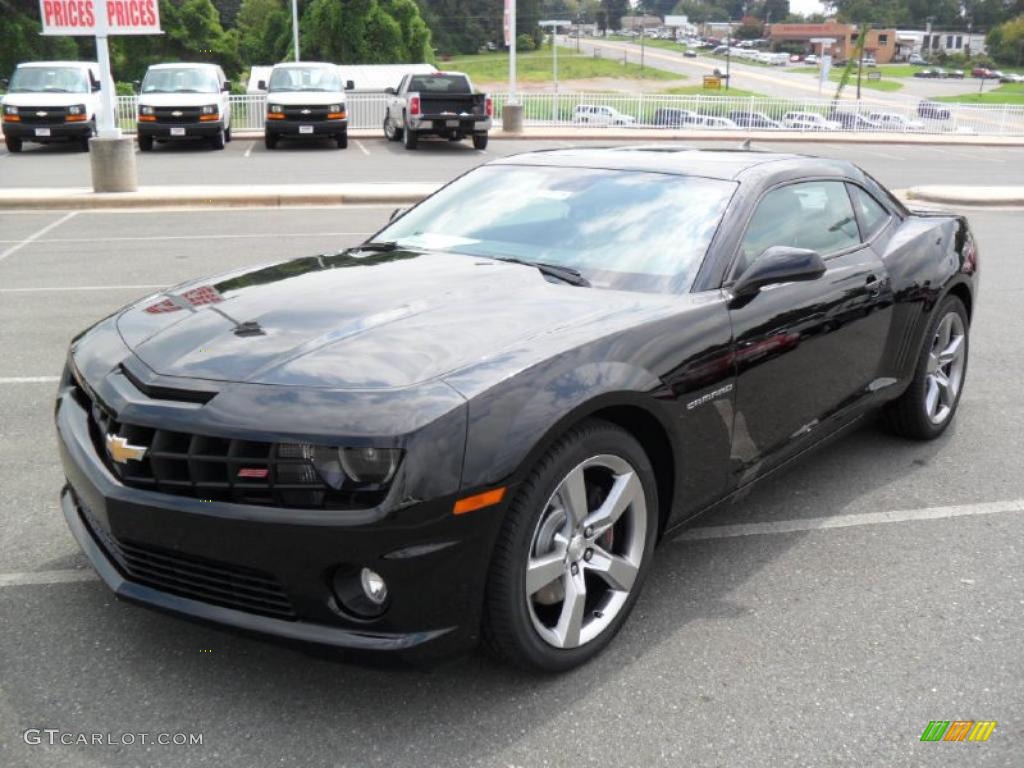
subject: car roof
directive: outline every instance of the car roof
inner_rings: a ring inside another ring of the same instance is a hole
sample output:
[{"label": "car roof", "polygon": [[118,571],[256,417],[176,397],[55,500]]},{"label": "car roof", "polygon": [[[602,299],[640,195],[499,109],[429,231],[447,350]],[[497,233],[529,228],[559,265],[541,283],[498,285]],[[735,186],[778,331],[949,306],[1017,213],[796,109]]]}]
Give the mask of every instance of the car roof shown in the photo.
[{"label": "car roof", "polygon": [[588,147],[565,149],[542,150],[515,155],[493,161],[491,165],[535,165],[653,172],[729,180],[740,180],[745,175],[755,172],[759,175],[826,176],[843,176],[857,178],[862,175],[854,164],[844,161],[796,154],[745,150],[700,149],[682,145],[661,144],[592,148]]},{"label": "car roof", "polygon": [[149,69],[156,70],[162,69],[185,68],[207,68],[219,70],[220,66],[216,64],[204,62],[166,62],[157,64],[150,65]]},{"label": "car roof", "polygon": [[340,68],[340,65],[335,64],[328,62],[304,61],[297,62],[282,62],[274,65],[273,69],[308,68]]},{"label": "car roof", "polygon": [[97,69],[99,65],[95,62],[78,61],[66,60],[55,60],[51,61],[34,61],[18,63],[17,67],[45,67],[56,66],[79,67],[87,67],[93,69]]}]

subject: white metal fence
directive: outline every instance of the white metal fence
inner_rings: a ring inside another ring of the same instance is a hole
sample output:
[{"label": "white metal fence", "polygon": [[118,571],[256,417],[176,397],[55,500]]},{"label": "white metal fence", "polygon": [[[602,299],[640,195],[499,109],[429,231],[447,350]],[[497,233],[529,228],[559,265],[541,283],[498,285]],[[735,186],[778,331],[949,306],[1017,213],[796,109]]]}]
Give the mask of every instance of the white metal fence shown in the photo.
[{"label": "white metal fence", "polygon": [[[519,96],[526,125],[542,127],[581,125],[623,127],[621,126],[734,130],[763,130],[744,116],[756,114],[778,123],[787,130],[814,130],[807,121],[793,121],[792,113],[807,113],[842,123],[843,130],[861,133],[894,132],[912,132],[938,134],[971,134],[987,136],[1024,136],[1024,105],[980,105],[928,102],[906,105],[845,100],[652,94],[548,93],[526,93]],[[383,94],[349,94],[348,99],[349,127],[353,129],[373,129],[382,127],[386,98]],[[231,95],[233,130],[263,130],[266,94]],[[135,127],[137,96],[119,96],[119,117],[122,130],[133,131]],[[609,107],[615,111],[599,116],[589,115],[577,108],[583,105]],[[496,123],[508,98],[506,93],[494,93]]]}]

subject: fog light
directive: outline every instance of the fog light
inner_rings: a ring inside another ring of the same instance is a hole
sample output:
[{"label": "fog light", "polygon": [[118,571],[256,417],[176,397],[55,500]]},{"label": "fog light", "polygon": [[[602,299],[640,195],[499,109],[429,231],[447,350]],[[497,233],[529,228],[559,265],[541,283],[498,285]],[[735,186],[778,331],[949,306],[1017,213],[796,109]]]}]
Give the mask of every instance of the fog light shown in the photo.
[{"label": "fog light", "polygon": [[364,567],[361,571],[360,577],[363,590],[367,598],[376,605],[383,605],[387,598],[387,586],[385,580],[381,575],[370,569]]}]

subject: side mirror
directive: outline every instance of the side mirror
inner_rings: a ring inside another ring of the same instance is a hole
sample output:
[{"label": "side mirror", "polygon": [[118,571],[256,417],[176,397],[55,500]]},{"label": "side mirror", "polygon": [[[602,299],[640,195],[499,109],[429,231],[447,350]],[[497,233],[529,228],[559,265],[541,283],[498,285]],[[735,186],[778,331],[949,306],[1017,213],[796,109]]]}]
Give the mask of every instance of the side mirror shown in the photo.
[{"label": "side mirror", "polygon": [[9,78],[4,78],[0,79],[0,87],[2,87],[6,89],[9,85],[10,81]]},{"label": "side mirror", "polygon": [[396,95],[397,92],[395,88],[391,87],[387,87],[384,91],[386,95]]},{"label": "side mirror", "polygon": [[93,81],[91,86],[91,90],[94,92],[99,92],[101,89],[101,83],[97,81]]},{"label": "side mirror", "polygon": [[259,80],[257,84],[257,89],[262,91],[266,91],[267,89],[267,84],[265,80]]},{"label": "side mirror", "polygon": [[138,94],[141,90],[141,81],[136,80],[132,82],[133,90]]},{"label": "side mirror", "polygon": [[754,296],[764,287],[775,284],[800,281],[811,281],[819,278],[826,272],[826,266],[821,256],[815,251],[785,246],[773,246],[765,250],[739,277],[732,289],[734,295],[738,298],[745,298]]},{"label": "side mirror", "polygon": [[222,91],[225,92],[230,92],[231,86],[231,81],[229,80],[225,80],[222,86]]},{"label": "side mirror", "polygon": [[346,82],[345,89],[348,90],[353,90],[355,86],[353,81],[351,80],[347,80]]},{"label": "side mirror", "polygon": [[389,217],[389,223],[394,221],[400,218],[410,209],[407,205],[406,207],[402,207],[396,208],[392,211]]}]

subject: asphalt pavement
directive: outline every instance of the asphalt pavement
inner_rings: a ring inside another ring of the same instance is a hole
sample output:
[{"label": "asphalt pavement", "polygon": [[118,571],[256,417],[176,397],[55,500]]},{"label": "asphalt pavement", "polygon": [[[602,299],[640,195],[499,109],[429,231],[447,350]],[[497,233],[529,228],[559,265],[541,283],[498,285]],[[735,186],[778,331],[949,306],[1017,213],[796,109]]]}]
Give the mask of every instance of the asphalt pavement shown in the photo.
[{"label": "asphalt pavement", "polygon": [[[237,139],[222,151],[211,150],[200,144],[169,144],[136,156],[140,185],[230,185],[313,184],[355,182],[444,182],[471,168],[499,157],[546,148],[617,145],[639,142],[626,140],[551,141],[545,140],[493,140],[485,151],[474,150],[468,142],[423,141],[415,152],[380,138],[364,138],[351,141],[348,150],[333,149],[330,143],[297,143],[271,151],[266,150],[261,139]],[[850,159],[896,189],[918,184],[1021,184],[1024,165],[1024,147],[953,146],[888,144],[869,145],[820,142],[778,142],[753,140],[752,148]],[[60,145],[27,145],[24,152],[13,156],[0,149],[0,188],[91,187],[89,156]],[[729,138],[724,140],[693,142],[693,146],[737,148],[743,138]]]},{"label": "asphalt pavement", "polygon": [[[523,676],[477,653],[431,669],[382,669],[346,664],[119,603],[94,579],[65,526],[56,500],[62,482],[52,422],[52,398],[69,340],[77,331],[132,299],[193,276],[340,248],[359,241],[386,220],[389,206],[274,210],[0,213],[0,488],[0,765],[7,766],[425,766],[962,766],[1019,766],[1024,747],[1024,475],[1024,414],[1018,404],[1024,363],[1016,352],[1024,329],[1024,222],[1018,212],[976,211],[969,215],[979,240],[983,286],[972,329],[970,370],[956,423],[942,439],[922,445],[893,438],[870,422],[704,519],[684,537],[663,544],[635,613],[611,647],[590,665],[561,677]],[[861,156],[868,168],[890,184],[923,183],[940,168],[959,168],[965,183],[992,183],[1008,160],[988,161],[934,153],[916,158]],[[930,720],[997,720],[987,743],[922,743],[919,738]],[[480,160],[447,147],[400,162],[443,180]],[[30,728],[102,736],[118,744],[35,744]],[[123,744],[126,734],[202,734],[202,745]],[[171,152],[167,173],[202,167],[202,153]],[[308,152],[311,169],[340,154]],[[244,161],[244,148],[234,147],[222,161]],[[362,153],[349,149],[336,163],[355,163]]]}]

